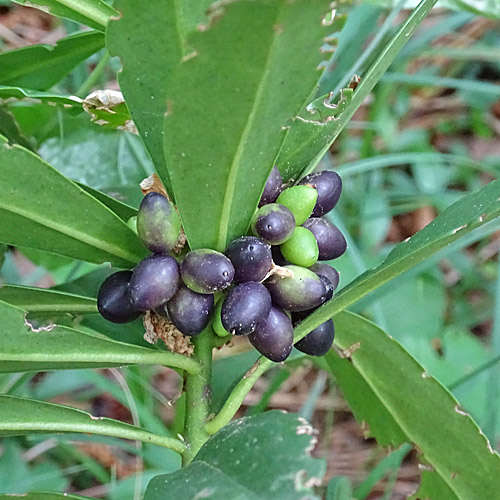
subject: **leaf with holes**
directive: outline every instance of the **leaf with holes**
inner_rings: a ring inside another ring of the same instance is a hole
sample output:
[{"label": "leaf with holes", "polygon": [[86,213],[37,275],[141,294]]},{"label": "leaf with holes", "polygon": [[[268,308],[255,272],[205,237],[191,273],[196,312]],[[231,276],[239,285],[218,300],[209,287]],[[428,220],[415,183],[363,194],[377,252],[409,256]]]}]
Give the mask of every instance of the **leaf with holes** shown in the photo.
[{"label": "leaf with holes", "polygon": [[[0,373],[81,368],[110,367],[133,364],[158,364],[181,368],[191,371],[196,371],[198,365],[192,360],[179,354],[127,344],[89,333],[50,323],[38,326],[27,318],[27,311],[0,301],[0,316],[2,320],[2,328],[0,332]],[[71,306],[59,304],[59,308],[71,308]],[[38,304],[35,308],[43,308],[43,304]],[[45,304],[45,308],[53,307]]]},{"label": "leaf with holes", "polygon": [[158,476],[151,481],[146,492],[144,500],[160,500],[173,497],[177,500],[191,500],[195,498],[227,498],[233,500],[286,500],[317,499],[312,493],[312,487],[320,484],[325,471],[325,461],[312,458],[310,454],[316,440],[313,428],[304,420],[292,414],[287,414],[277,411],[271,411],[255,416],[242,418],[232,422],[208,440],[188,467],[170,474]]},{"label": "leaf with holes", "polygon": [[305,332],[310,331],[389,281],[409,270],[455,241],[499,217],[500,213],[500,180],[491,182],[479,190],[464,197],[446,209],[428,225],[409,239],[397,245],[381,264],[365,272],[340,291],[333,299],[322,306],[304,320],[296,329],[296,338],[302,338]]},{"label": "leaf with holes", "polygon": [[13,245],[43,250],[95,263],[110,262],[119,267],[131,267],[148,253],[135,233],[116,215],[104,205],[54,169],[34,154],[18,146],[9,146],[5,139],[0,139],[0,165],[2,172],[0,180],[0,211],[2,222],[0,229],[0,241]]},{"label": "leaf with holes", "polygon": [[336,316],[336,344],[345,351],[349,351],[349,359],[342,358],[332,350],[325,356],[329,366],[358,420],[365,423],[371,435],[382,445],[395,447],[405,442],[413,443],[420,451],[426,472],[423,477],[422,491],[413,498],[441,498],[460,500],[482,498],[495,498],[500,488],[500,458],[470,416],[464,412],[449,391],[435,379],[424,372],[422,368],[401,345],[387,335],[378,327],[360,316],[345,312]]},{"label": "leaf with holes", "polygon": [[[288,177],[298,178],[311,172],[349,121],[401,50],[417,27],[435,4],[437,0],[422,0],[388,43],[386,43],[377,58],[363,75],[352,96],[348,94],[349,90],[345,88],[335,104],[335,96],[331,96],[328,100],[324,101],[322,112],[307,113],[307,108],[302,113],[303,120],[294,123],[289,133],[289,137],[281,150],[276,162]],[[320,120],[316,119],[317,113],[327,119]],[[334,118],[326,118],[332,115]]]}]

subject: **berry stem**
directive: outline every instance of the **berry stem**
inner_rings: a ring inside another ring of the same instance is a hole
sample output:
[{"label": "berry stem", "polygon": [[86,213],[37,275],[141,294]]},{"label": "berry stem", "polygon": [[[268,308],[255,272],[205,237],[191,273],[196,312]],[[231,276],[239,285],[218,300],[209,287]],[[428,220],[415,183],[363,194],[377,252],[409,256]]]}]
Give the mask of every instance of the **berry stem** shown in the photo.
[{"label": "berry stem", "polygon": [[186,403],[186,412],[184,430],[184,434],[188,447],[183,454],[183,465],[185,466],[189,464],[209,437],[205,427],[210,411],[211,387],[212,355],[212,351],[214,344],[214,334],[210,325],[203,332],[192,339],[194,346],[194,353],[192,359],[198,362],[200,369],[198,373],[194,374],[187,374],[185,381]]},{"label": "berry stem", "polygon": [[273,365],[272,361],[261,357],[237,384],[225,402],[218,414],[205,425],[205,432],[209,435],[215,434],[219,430],[230,422],[240,407],[245,397],[251,389],[259,377]]}]

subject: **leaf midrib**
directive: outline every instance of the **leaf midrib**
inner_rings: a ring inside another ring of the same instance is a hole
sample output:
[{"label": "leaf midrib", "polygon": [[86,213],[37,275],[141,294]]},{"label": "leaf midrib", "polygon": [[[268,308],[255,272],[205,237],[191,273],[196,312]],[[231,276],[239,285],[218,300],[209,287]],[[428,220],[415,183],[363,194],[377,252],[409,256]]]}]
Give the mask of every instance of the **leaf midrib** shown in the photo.
[{"label": "leaf midrib", "polygon": [[[132,254],[121,248],[109,243],[105,244],[103,241],[88,234],[76,231],[71,227],[66,225],[47,220],[33,213],[28,210],[24,210],[18,207],[13,207],[5,204],[0,201],[0,208],[6,211],[20,216],[37,223],[45,227],[67,236],[77,241],[81,242],[110,254],[121,258],[134,264],[140,257]],[[117,217],[116,218],[123,224],[122,220]]]},{"label": "leaf midrib", "polygon": [[[264,94],[264,90],[270,71],[270,64],[275,48],[276,42],[280,34],[277,30],[274,30],[273,38],[269,48],[265,64],[265,69],[261,79],[256,89],[255,96],[250,114],[243,130],[229,171],[220,219],[219,231],[219,235],[216,246],[217,250],[221,251],[225,250],[230,220],[231,209],[234,199],[234,194],[236,187],[236,181],[239,163],[243,155],[249,134],[260,106]],[[282,4],[278,10],[275,19],[276,20],[280,18],[284,5]]]}]

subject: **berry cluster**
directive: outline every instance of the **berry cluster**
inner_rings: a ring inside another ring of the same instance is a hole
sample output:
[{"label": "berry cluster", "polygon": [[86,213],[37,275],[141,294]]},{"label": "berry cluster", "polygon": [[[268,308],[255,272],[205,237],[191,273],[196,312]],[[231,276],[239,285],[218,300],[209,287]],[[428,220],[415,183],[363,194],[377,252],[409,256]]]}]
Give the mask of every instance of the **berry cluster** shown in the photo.
[{"label": "berry cluster", "polygon": [[[114,273],[103,282],[98,295],[98,309],[105,319],[117,323],[132,321],[148,310],[167,318],[183,335],[194,336],[203,331],[212,319],[213,329],[219,336],[247,335],[253,346],[271,361],[282,362],[288,357],[293,347],[293,326],[330,298],[339,282],[339,275],[333,267],[317,261],[335,259],[346,251],[346,242],[340,231],[323,216],[337,204],[342,188],[341,178],[335,172],[325,171],[304,177],[297,185],[283,189],[280,171],[275,166],[268,179],[257,210],[251,222],[252,235],[240,237],[229,244],[224,254],[211,249],[190,250],[183,258],[171,256],[181,233],[181,223],[174,205],[160,193],[150,192],[144,198],[137,214],[137,232],[142,241],[153,254],[141,261],[133,270]],[[294,346],[307,354],[320,356],[326,353],[333,343],[334,327],[332,320],[327,320]]]}]

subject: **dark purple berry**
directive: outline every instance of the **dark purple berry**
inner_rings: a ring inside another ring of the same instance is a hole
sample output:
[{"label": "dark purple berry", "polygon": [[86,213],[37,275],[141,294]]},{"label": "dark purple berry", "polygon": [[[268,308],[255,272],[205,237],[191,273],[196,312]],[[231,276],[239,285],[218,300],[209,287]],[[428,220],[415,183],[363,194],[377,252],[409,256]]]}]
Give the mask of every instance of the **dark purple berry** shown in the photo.
[{"label": "dark purple berry", "polygon": [[326,170],[321,172],[310,174],[300,180],[299,184],[303,185],[307,184],[315,187],[318,193],[318,197],[316,204],[312,213],[312,217],[320,217],[331,211],[337,203],[340,197],[342,189],[342,181],[339,175],[335,172]]},{"label": "dark purple berry", "polygon": [[280,274],[274,274],[264,283],[270,292],[274,304],[288,311],[305,311],[316,307],[322,304],[326,299],[328,291],[324,283],[318,275],[308,269],[298,266],[290,265],[283,268],[291,271],[293,276],[282,277]]},{"label": "dark purple berry", "polygon": [[144,259],[137,265],[132,274],[129,290],[129,297],[131,302],[136,309],[143,311],[154,309],[166,302],[173,297],[177,290],[179,285],[179,267],[177,262],[172,256],[161,254],[155,254]]},{"label": "dark purple berry", "polygon": [[254,332],[250,334],[249,339],[251,343],[257,350],[261,354],[272,361],[277,362],[285,361],[288,357],[292,349],[293,343],[293,327],[291,321],[285,312],[278,308],[273,306],[266,320],[259,323]]},{"label": "dark purple berry", "polygon": [[339,274],[336,269],[331,266],[327,264],[318,262],[309,268],[319,276],[323,276],[328,279],[331,284],[334,292],[338,286],[339,282]]},{"label": "dark purple berry", "polygon": [[295,219],[291,211],[283,205],[273,203],[261,207],[254,215],[251,226],[253,234],[261,238],[266,242],[272,245],[277,245],[283,243],[293,234],[295,227]]},{"label": "dark purple berry", "polygon": [[252,333],[255,329],[260,321],[263,321],[269,314],[272,304],[269,292],[264,285],[256,282],[246,282],[238,285],[230,291],[224,300],[221,310],[221,319],[223,327],[229,332],[234,335],[244,335]]},{"label": "dark purple berry", "polygon": [[259,207],[270,203],[274,203],[281,192],[282,181],[282,177],[280,172],[278,168],[274,166],[268,178],[262,195],[259,203]]},{"label": "dark purple berry", "polygon": [[335,333],[334,322],[330,319],[313,330],[302,339],[295,344],[295,346],[299,351],[312,356],[324,356],[329,350],[333,344]]},{"label": "dark purple berry", "polygon": [[177,292],[167,303],[167,310],[171,321],[177,328],[181,332],[186,335],[195,335],[203,331],[209,323],[214,306],[214,298],[213,294],[202,294],[192,291],[182,283]]},{"label": "dark purple berry", "polygon": [[147,248],[153,252],[158,253],[166,253],[172,250],[176,244],[180,234],[181,225],[179,216],[174,206],[167,198],[156,192],[150,192],[144,198],[141,203],[137,216],[137,233]]},{"label": "dark purple berry", "polygon": [[99,290],[97,300],[97,306],[100,313],[106,320],[115,323],[124,323],[132,321],[142,314],[134,308],[130,302],[128,296],[128,291],[130,280],[132,275],[132,271],[119,271],[109,276],[102,284]]},{"label": "dark purple berry", "polygon": [[256,237],[250,236],[245,236],[234,240],[227,248],[225,254],[231,261],[235,269],[234,279],[238,282],[256,281],[257,282],[262,281],[272,267],[272,260],[271,247],[266,243]]},{"label": "dark purple berry", "polygon": [[189,252],[180,265],[181,277],[186,286],[195,292],[204,294],[213,293],[227,288],[233,281],[235,270],[230,260],[223,254],[211,249],[200,249]]},{"label": "dark purple berry", "polygon": [[331,260],[339,257],[346,251],[347,243],[342,233],[337,227],[327,220],[323,218],[310,218],[305,222],[303,226],[311,231],[315,237],[318,244],[319,252],[319,260]]}]

